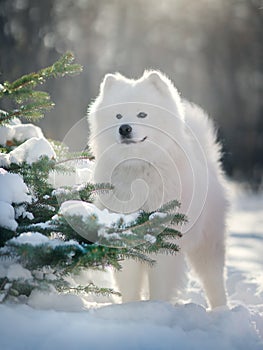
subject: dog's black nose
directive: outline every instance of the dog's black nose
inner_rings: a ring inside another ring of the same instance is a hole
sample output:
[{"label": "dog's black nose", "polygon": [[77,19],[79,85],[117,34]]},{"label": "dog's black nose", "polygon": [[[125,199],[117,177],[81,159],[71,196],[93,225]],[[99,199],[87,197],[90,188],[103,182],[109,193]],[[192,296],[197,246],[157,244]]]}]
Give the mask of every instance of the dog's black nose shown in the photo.
[{"label": "dog's black nose", "polygon": [[132,131],[132,127],[131,126],[127,124],[124,124],[120,126],[119,131],[119,132],[122,137],[129,137]]}]

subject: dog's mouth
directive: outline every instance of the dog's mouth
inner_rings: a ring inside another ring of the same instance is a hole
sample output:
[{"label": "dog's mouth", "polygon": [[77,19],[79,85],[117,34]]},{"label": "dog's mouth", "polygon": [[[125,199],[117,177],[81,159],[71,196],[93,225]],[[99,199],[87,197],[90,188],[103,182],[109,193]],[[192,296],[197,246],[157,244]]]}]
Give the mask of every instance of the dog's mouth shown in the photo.
[{"label": "dog's mouth", "polygon": [[121,143],[126,144],[136,144],[144,142],[147,138],[147,136],[143,137],[142,139],[136,140],[129,138],[123,138],[121,141]]}]

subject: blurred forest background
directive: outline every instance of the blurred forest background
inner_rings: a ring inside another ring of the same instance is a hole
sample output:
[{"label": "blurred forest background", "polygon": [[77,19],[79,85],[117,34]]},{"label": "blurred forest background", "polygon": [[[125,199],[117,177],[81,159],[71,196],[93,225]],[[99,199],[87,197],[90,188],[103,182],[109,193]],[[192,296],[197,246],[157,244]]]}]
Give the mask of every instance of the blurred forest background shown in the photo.
[{"label": "blurred forest background", "polygon": [[[11,81],[22,75],[53,63],[61,54],[72,49],[78,62],[84,66],[84,72],[79,76],[61,81],[53,81],[46,86],[56,104],[56,108],[39,122],[47,137],[63,140],[70,128],[85,116],[88,103],[97,96],[100,82],[105,73],[119,71],[129,77],[139,77],[146,67],[160,69],[170,77],[184,97],[200,105],[216,120],[220,137],[224,146],[224,166],[228,173],[236,179],[248,181],[255,188],[262,182],[263,164],[263,1],[257,0],[108,0],[0,0],[0,81],[7,80]],[[76,133],[76,148],[80,139],[87,140],[85,127]]]}]

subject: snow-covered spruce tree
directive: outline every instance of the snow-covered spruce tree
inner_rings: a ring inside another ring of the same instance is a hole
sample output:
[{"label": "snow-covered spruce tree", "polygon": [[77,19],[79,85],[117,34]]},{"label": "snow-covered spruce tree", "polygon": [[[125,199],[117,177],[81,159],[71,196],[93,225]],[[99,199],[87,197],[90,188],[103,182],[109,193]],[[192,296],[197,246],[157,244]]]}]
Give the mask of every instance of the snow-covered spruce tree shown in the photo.
[{"label": "snow-covered spruce tree", "polygon": [[180,225],[186,220],[185,216],[177,212],[179,205],[177,201],[168,203],[154,213],[139,212],[131,215],[122,215],[101,211],[92,204],[93,197],[101,191],[112,191],[111,184],[88,184],[83,177],[70,186],[55,188],[52,182],[52,175],[66,174],[76,179],[79,170],[89,170],[92,165],[92,155],[87,151],[77,154],[69,153],[67,147],[59,142],[49,141],[45,138],[40,128],[30,123],[21,123],[20,118],[31,122],[43,117],[45,112],[54,106],[47,92],[35,90],[48,79],[79,73],[82,67],[73,63],[74,59],[72,53],[67,53],[51,66],[21,77],[12,83],[6,82],[0,85],[0,99],[9,98],[16,102],[18,108],[8,111],[0,110],[0,301],[5,301],[10,299],[19,301],[22,295],[29,296],[34,288],[48,289],[51,285],[60,291],[66,291],[101,293],[115,293],[112,289],[98,287],[92,284],[71,287],[64,277],[70,274],[76,274],[82,269],[89,268],[102,270],[109,266],[117,269],[121,268],[120,261],[128,258],[140,260],[153,265],[155,261],[148,256],[153,253],[164,252],[174,255],[179,249],[172,239],[180,237],[180,232],[174,229],[174,224]]}]

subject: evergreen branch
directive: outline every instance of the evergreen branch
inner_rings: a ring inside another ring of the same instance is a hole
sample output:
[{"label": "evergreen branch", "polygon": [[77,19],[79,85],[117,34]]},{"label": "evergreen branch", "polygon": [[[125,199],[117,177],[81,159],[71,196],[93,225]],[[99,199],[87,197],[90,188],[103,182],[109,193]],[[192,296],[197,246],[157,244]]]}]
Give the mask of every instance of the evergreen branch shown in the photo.
[{"label": "evergreen branch", "polygon": [[100,193],[105,193],[113,190],[114,189],[113,185],[112,185],[108,183],[103,183],[95,184],[87,183],[84,188],[83,188],[79,190],[79,194],[82,200],[84,201],[88,201],[92,196],[92,195],[96,195]]},{"label": "evergreen branch", "polygon": [[162,232],[166,227],[162,225],[170,225],[173,220],[174,220],[174,216],[176,216],[179,214],[168,214],[164,217],[159,217],[157,216],[150,220],[149,221],[149,216],[152,214],[143,213],[144,217],[144,221],[142,223],[141,220],[136,220],[136,222],[131,224],[124,227],[116,227],[110,228],[108,232],[111,233],[111,232],[122,233],[126,231],[131,230],[134,232],[138,233],[141,231],[145,232],[144,229],[148,228],[147,233],[148,233],[156,231],[160,232],[160,228],[163,228]]},{"label": "evergreen branch", "polygon": [[5,286],[8,281],[8,279],[9,278],[5,277],[1,279],[0,282],[0,291],[4,289]]},{"label": "evergreen branch", "polygon": [[14,91],[12,96],[16,101],[19,105],[25,101],[34,100],[34,101],[38,101],[50,100],[50,96],[47,92],[41,91],[35,91],[31,89],[27,88],[22,88]]},{"label": "evergreen branch", "polygon": [[182,237],[182,233],[179,231],[169,227],[165,227],[163,231],[159,234],[164,238],[170,237],[174,238],[175,236],[180,237]]},{"label": "evergreen branch", "polygon": [[136,247],[135,249],[141,250],[143,251],[145,255],[150,255],[164,252],[168,254],[176,254],[180,249],[178,245],[174,243],[165,241],[159,236],[158,236],[155,243],[151,244],[152,243],[145,243],[141,246]]},{"label": "evergreen branch", "polygon": [[[113,190],[113,186],[112,185],[107,183],[95,184],[88,183],[83,186],[79,186],[79,185],[71,187],[66,187],[62,188],[62,192],[59,188],[53,191],[53,196],[57,196],[55,197],[58,198],[60,203],[61,203],[68,200],[79,199],[86,202],[91,202],[92,196],[96,195],[99,193],[104,193]],[[78,218],[77,221],[81,221],[81,218]]]},{"label": "evergreen branch", "polygon": [[[16,232],[10,230],[2,227],[0,227],[1,234],[0,235],[0,248],[4,246],[5,246],[6,242],[16,236]],[[1,253],[0,255],[1,257]]]},{"label": "evergreen branch", "polygon": [[82,67],[77,64],[72,64],[74,57],[72,53],[68,52],[52,65],[46,68],[44,68],[35,73],[31,73],[23,76],[11,83],[7,81],[3,83],[2,89],[0,91],[0,99],[3,97],[8,97],[14,99],[19,105],[27,101],[33,101],[30,103],[24,104],[19,108],[8,112],[4,111],[0,111],[0,125],[10,120],[15,117],[23,117],[29,120],[42,118],[45,112],[50,110],[55,104],[51,101],[48,93],[41,91],[34,91],[37,85],[45,83],[47,79],[52,78],[62,77],[66,75],[71,75],[80,73],[82,71]]},{"label": "evergreen branch", "polygon": [[171,201],[162,205],[157,211],[158,212],[166,212],[164,213],[171,211],[171,210],[175,210],[175,208],[180,208],[181,205],[179,201],[175,200],[174,200],[172,201]]},{"label": "evergreen branch", "polygon": [[[11,83],[7,82],[4,82],[2,91],[0,89],[0,97],[4,96],[13,97],[17,98],[17,94],[21,93],[23,95],[25,91],[24,88],[30,89],[34,89],[38,85],[45,83],[47,79],[52,78],[62,77],[66,75],[71,75],[80,73],[82,70],[82,66],[77,64],[72,64],[74,57],[72,53],[68,52],[59,59],[59,60],[50,66],[42,69],[35,73],[31,73],[23,76]],[[15,96],[12,95],[16,92]]]},{"label": "evergreen branch", "polygon": [[56,165],[59,165],[67,162],[79,160],[94,160],[94,156],[76,156],[78,157],[73,157],[61,160],[56,162]]},{"label": "evergreen branch", "polygon": [[147,255],[145,248],[142,253],[138,247],[131,249],[120,249],[121,251],[124,250],[123,251],[120,255],[120,259],[122,260],[131,259],[144,263],[146,263],[151,266],[155,266],[153,265],[157,262],[156,261],[148,256]]},{"label": "evergreen branch", "polygon": [[163,243],[159,250],[159,252],[163,252],[167,254],[174,255],[180,251],[180,250],[179,246],[173,243],[170,243],[167,242]]},{"label": "evergreen branch", "polygon": [[107,296],[112,295],[121,296],[121,294],[119,292],[115,291],[111,288],[99,287],[95,285],[95,284],[91,282],[86,286],[79,285],[76,287],[63,287],[63,286],[58,288],[58,291],[66,293],[68,293],[72,292],[78,294],[82,293],[102,295],[103,296]]},{"label": "evergreen branch", "polygon": [[38,119],[43,117],[45,112],[52,109],[54,105],[54,103],[50,101],[46,100],[42,100],[40,101],[36,101],[26,105],[22,105],[20,109],[15,109],[9,112],[4,113],[0,113],[0,125],[7,121],[11,120],[15,117],[24,117],[29,120],[38,118]]}]

